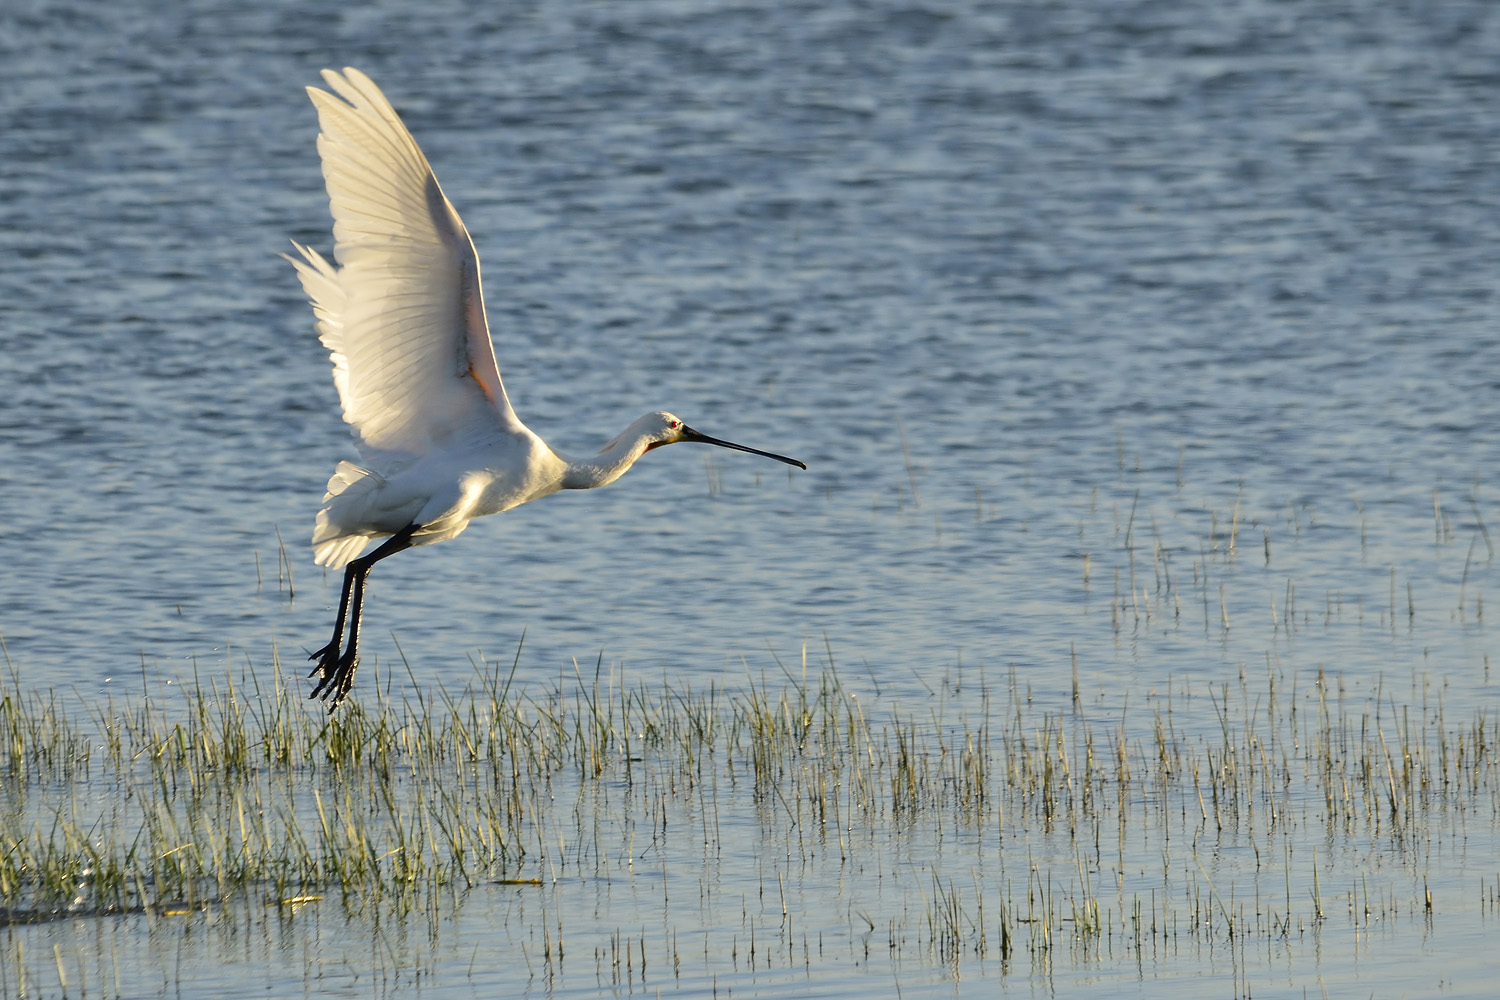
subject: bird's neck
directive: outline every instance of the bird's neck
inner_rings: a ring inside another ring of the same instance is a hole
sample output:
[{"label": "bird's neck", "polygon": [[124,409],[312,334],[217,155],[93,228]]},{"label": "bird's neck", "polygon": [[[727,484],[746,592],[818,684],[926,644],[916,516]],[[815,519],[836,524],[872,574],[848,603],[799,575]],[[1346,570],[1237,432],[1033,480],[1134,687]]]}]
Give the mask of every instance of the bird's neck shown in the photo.
[{"label": "bird's neck", "polygon": [[586,460],[568,460],[562,483],[562,489],[589,489],[609,484],[622,475],[648,449],[645,437],[627,437],[623,435],[609,443],[596,455]]}]

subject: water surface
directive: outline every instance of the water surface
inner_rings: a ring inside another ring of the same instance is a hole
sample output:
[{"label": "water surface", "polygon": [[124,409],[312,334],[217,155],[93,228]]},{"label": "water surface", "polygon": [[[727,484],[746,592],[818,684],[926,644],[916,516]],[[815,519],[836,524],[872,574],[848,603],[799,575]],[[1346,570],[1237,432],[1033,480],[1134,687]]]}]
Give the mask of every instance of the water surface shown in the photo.
[{"label": "water surface", "polygon": [[[478,244],[500,365],[519,415],[562,452],[594,450],[642,411],[666,406],[706,432],[804,458],[809,472],[690,447],[654,453],[609,490],[555,498],[473,525],[461,540],[382,563],[370,591],[364,682],[461,688],[479,663],[518,659],[517,684],[546,687],[601,670],[632,683],[744,686],[809,656],[894,711],[927,716],[939,691],[1016,684],[1039,710],[1071,711],[1074,657],[1083,705],[1146,735],[1152,694],[1275,675],[1302,693],[1321,669],[1359,697],[1456,714],[1494,711],[1484,599],[1494,580],[1500,353],[1493,298],[1500,195],[1500,18],[1490,4],[1068,3],[501,4],[173,6],[170,10],[31,0],[0,12],[0,554],[0,632],[21,682],[95,705],[114,693],[280,668],[295,685],[303,653],[325,642],[338,581],[313,568],[305,542],[326,475],[353,452],[297,281],[277,255],[292,238],[326,250],[331,242],[305,86],[323,66],[358,65],[384,86],[425,149]],[[1464,827],[1487,860],[1445,855],[1406,872],[1402,900],[1422,881],[1451,880],[1453,907],[1358,952],[1178,956],[1157,971],[1106,958],[1009,978],[1016,990],[1071,993],[1092,989],[1238,989],[1244,965],[1271,991],[1355,977],[1363,991],[1481,993],[1484,918],[1457,907],[1494,867],[1491,813]],[[387,966],[431,963],[434,996],[514,984],[514,948],[467,976],[479,927],[533,936],[537,906],[603,906],[601,942],[650,886],[481,893],[438,935],[388,952]],[[364,990],[369,929],[323,916],[313,943],[268,932],[244,959],[276,991]],[[12,930],[41,961],[57,935],[100,935],[106,949],[153,942],[139,966],[226,996],[245,983],[215,980],[234,942],[149,931],[133,917],[107,927]],[[815,979],[825,993],[984,991],[995,968],[908,960],[909,981],[880,970]],[[733,848],[752,868],[713,873],[721,895],[760,899],[764,845],[750,822]],[[855,940],[847,887],[823,870],[800,889],[807,912],[841,908],[840,939]],[[1220,723],[1206,696],[1175,719],[1187,739],[1209,739]],[[922,837],[909,854],[918,885],[946,848]],[[1349,855],[1339,878],[1379,868],[1372,844]],[[802,990],[773,975],[736,989]],[[669,987],[712,993],[712,975]]]}]

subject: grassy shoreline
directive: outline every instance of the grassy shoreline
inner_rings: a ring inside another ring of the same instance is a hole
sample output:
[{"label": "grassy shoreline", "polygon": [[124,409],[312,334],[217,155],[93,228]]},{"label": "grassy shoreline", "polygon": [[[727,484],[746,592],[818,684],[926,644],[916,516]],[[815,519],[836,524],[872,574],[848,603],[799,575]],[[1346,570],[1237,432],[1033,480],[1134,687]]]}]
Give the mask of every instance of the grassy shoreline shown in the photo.
[{"label": "grassy shoreline", "polygon": [[[1495,838],[1500,799],[1496,710],[1477,707],[1454,719],[1444,707],[1405,705],[1383,690],[1351,698],[1339,677],[1248,679],[1157,696],[1146,707],[1094,721],[1079,703],[1063,713],[1033,707],[1016,683],[909,709],[846,689],[834,668],[729,688],[623,683],[603,664],[571,685],[529,689],[513,683],[515,663],[488,670],[464,691],[385,696],[379,683],[330,719],[285,685],[274,654],[268,675],[213,678],[172,698],[111,698],[75,711],[54,691],[27,690],[14,666],[0,681],[0,768],[14,793],[0,817],[0,923],[17,924],[83,915],[187,912],[212,906],[340,904],[352,918],[420,919],[443,900],[484,884],[545,884],[572,877],[599,878],[632,865],[638,843],[649,842],[689,861],[746,850],[745,825],[758,823],[765,848],[809,864],[895,866],[894,845],[931,859],[916,938],[935,962],[1050,951],[1061,944],[1084,954],[1122,947],[1286,939],[1338,915],[1356,927],[1392,917],[1421,919],[1454,899],[1429,885],[1428,866],[1454,837]],[[1180,720],[1193,699],[1208,699],[1218,724],[1213,731],[1187,731]],[[1493,912],[1496,889],[1481,877],[1462,891]],[[1159,865],[1156,876],[1122,876],[1144,851]]]}]

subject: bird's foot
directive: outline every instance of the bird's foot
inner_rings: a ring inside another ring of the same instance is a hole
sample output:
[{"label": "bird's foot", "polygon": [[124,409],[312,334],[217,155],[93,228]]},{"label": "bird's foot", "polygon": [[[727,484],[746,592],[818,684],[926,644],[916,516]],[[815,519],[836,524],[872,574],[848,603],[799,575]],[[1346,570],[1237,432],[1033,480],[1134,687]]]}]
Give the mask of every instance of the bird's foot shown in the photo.
[{"label": "bird's foot", "polygon": [[318,665],[308,676],[315,674],[331,661],[336,659],[341,649],[341,643],[342,635],[336,637],[327,644],[309,655],[307,659],[319,661]]},{"label": "bird's foot", "polygon": [[318,676],[318,681],[309,696],[310,699],[322,698],[328,702],[328,710],[330,714],[342,703],[351,689],[358,662],[357,650],[353,646],[341,655],[338,640],[334,641],[310,655],[309,659],[318,660],[308,677]]}]

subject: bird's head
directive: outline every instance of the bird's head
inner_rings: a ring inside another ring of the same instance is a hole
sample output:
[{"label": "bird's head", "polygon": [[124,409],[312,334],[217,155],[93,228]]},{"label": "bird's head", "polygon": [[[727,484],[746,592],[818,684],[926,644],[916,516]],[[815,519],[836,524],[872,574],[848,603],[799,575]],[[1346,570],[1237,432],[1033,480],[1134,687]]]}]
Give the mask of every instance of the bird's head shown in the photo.
[{"label": "bird's head", "polygon": [[664,411],[656,411],[640,418],[632,428],[647,440],[646,451],[677,442],[699,442],[758,455],[806,469],[806,465],[798,460],[711,437],[694,430],[674,414]]},{"label": "bird's head", "polygon": [[685,440],[685,433],[689,430],[684,422],[674,414],[664,411],[657,411],[643,415],[636,423],[632,429],[647,441],[646,450],[648,451],[661,446]]}]

